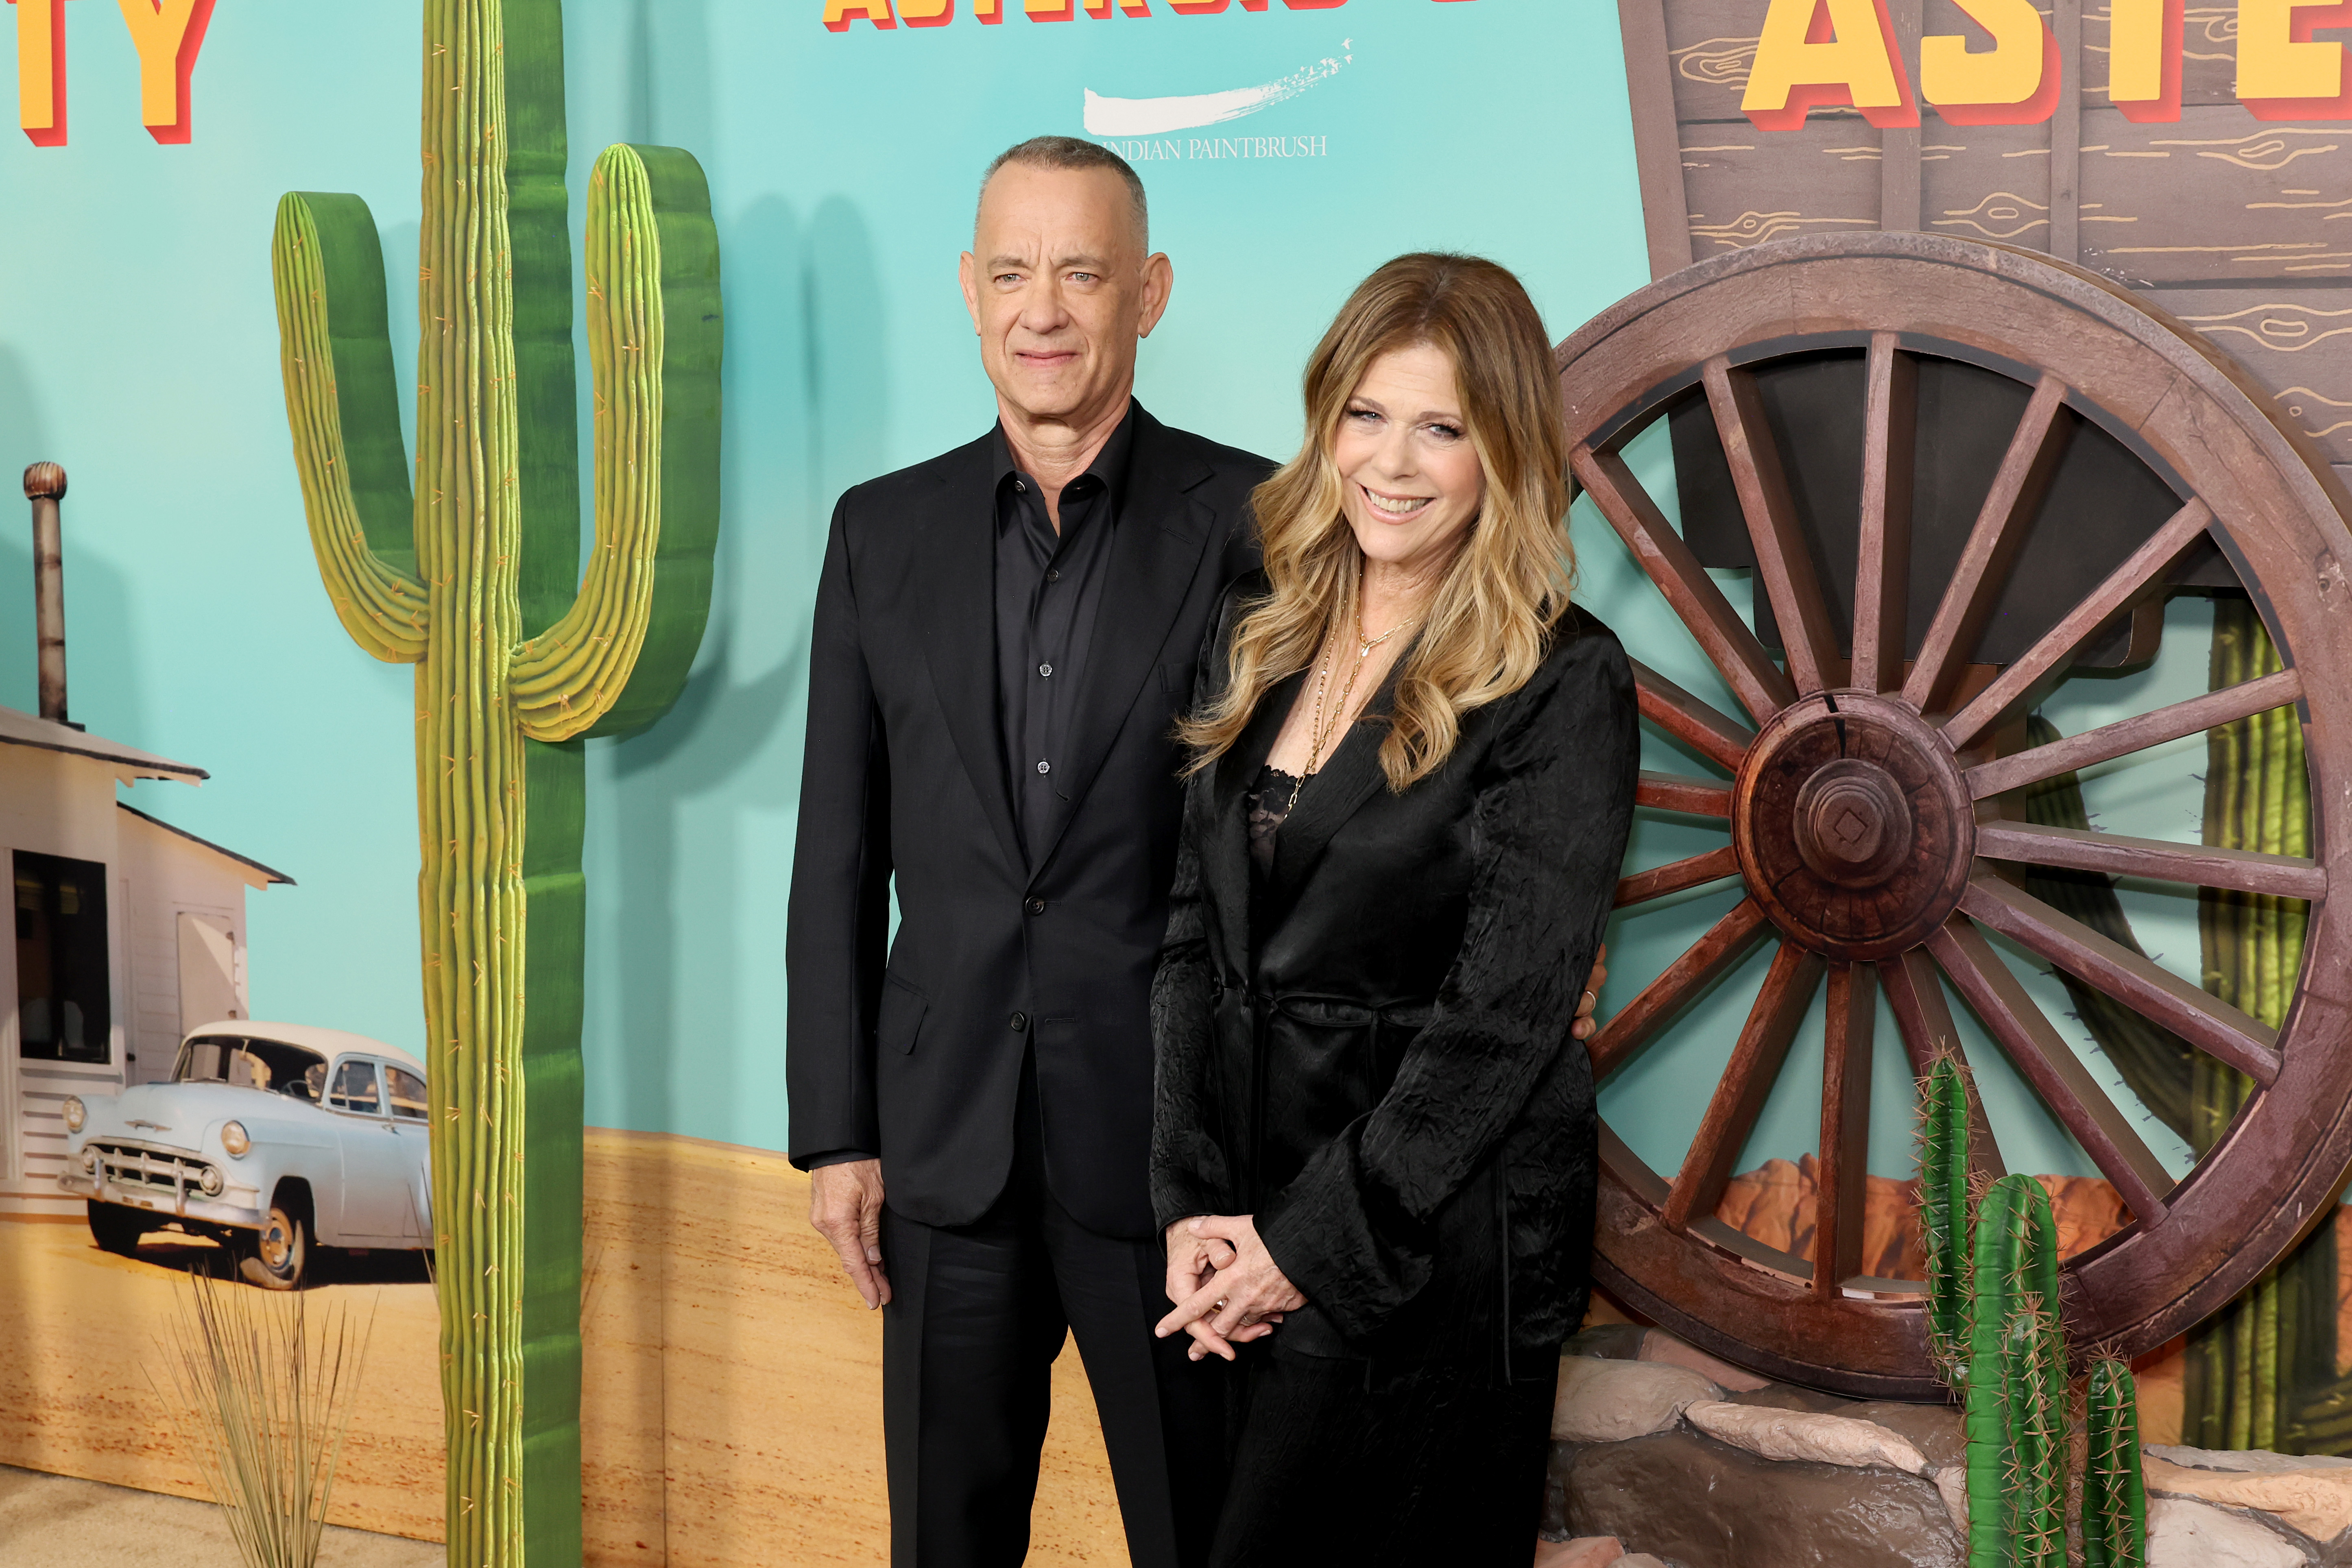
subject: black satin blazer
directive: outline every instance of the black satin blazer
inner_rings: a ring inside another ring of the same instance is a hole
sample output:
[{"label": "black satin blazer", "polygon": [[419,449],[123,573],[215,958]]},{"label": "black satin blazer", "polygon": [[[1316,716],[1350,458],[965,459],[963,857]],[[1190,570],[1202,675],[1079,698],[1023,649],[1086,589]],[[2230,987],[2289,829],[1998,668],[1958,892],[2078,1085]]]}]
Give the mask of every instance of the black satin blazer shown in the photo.
[{"label": "black satin blazer", "polygon": [[[1590,614],[1570,610],[1537,674],[1516,694],[1468,715],[1447,763],[1401,794],[1388,790],[1378,760],[1392,694],[1384,689],[1302,793],[1280,831],[1272,875],[1253,886],[1243,796],[1262,767],[1304,677],[1271,689],[1240,741],[1189,784],[1170,922],[1152,995],[1158,1064],[1151,1185],[1160,1225],[1202,1214],[1252,1214],[1274,1258],[1310,1303],[1276,1331],[1280,1342],[1309,1353],[1419,1359],[1552,1351],[1583,1315],[1596,1167],[1596,1119],[1589,1057],[1568,1032],[1610,911],[1631,823],[1638,767],[1635,689],[1615,636]],[[1226,672],[1225,646],[1241,596],[1265,591],[1262,575],[1228,589],[1203,665],[1203,697]]]}]

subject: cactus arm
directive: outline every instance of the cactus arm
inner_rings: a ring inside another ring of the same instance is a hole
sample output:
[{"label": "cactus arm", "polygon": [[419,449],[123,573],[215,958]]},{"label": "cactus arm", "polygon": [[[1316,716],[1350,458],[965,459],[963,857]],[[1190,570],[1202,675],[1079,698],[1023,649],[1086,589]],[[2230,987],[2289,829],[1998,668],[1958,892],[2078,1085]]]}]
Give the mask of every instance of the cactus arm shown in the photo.
[{"label": "cactus arm", "polygon": [[2046,1193],[2033,1178],[2012,1173],[1993,1184],[1979,1211],[1974,1235],[1974,1302],[1965,1423],[1969,1521],[1969,1568],[2011,1568],[2011,1564],[2040,1563],[2047,1551],[2040,1514],[2025,1508],[2052,1472],[2063,1499],[2063,1449],[2051,1400],[2062,1409],[2066,1362],[2057,1317],[2056,1236]]},{"label": "cactus arm", "polygon": [[545,742],[639,728],[667,710],[682,685],[707,619],[717,525],[719,337],[717,244],[703,174],[689,155],[673,150],[617,145],[601,155],[591,182],[588,219],[589,342],[595,389],[596,539],[579,594],[565,616],[514,651],[509,695],[527,735]]},{"label": "cactus arm", "polygon": [[425,655],[428,610],[426,593],[414,574],[413,509],[389,342],[381,247],[371,214],[357,196],[292,192],[279,202],[272,244],[272,264],[288,417],[313,551],[338,618],[364,652],[387,662],[415,662]]},{"label": "cactus arm", "polygon": [[1928,1283],[1927,1304],[1930,1353],[1940,1377],[1957,1392],[1966,1394],[1969,1325],[1968,1182],[1970,1168],[1967,1091],[1958,1063],[1948,1056],[1937,1059],[1922,1082],[1921,1223]]},{"label": "cactus arm", "polygon": [[2088,1458],[2084,1479],[2083,1532],[2085,1568],[2146,1568],[2146,1499],[2137,1415],[2136,1383],[2126,1363],[2110,1359],[2098,1362],[2091,1372],[2086,1396]]}]

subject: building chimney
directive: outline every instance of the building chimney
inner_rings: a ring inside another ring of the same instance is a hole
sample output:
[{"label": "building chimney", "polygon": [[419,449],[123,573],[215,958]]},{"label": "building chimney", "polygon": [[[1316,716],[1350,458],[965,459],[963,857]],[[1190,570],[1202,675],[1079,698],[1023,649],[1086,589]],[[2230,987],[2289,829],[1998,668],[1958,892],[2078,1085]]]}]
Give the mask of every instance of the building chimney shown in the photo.
[{"label": "building chimney", "polygon": [[39,717],[67,724],[68,719],[59,503],[68,487],[64,468],[52,462],[35,462],[24,473],[24,489],[31,506],[34,543]]}]

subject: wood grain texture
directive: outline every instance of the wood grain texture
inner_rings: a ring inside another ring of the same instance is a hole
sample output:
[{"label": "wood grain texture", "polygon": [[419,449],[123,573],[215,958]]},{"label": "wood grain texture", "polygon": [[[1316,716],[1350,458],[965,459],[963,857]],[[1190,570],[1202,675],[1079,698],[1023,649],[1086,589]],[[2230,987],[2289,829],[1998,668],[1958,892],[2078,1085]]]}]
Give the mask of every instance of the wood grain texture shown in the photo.
[{"label": "wood grain texture", "polygon": [[1979,856],[2022,864],[2066,868],[2202,887],[2231,889],[2309,900],[2326,895],[2327,873],[2311,858],[2142,838],[2095,831],[2006,822],[1979,824],[1976,843]]},{"label": "wood grain texture", "polygon": [[1859,545],[1854,602],[1851,685],[1874,693],[1900,681],[1905,662],[1916,421],[1916,361],[1897,351],[1897,334],[1873,333],[1869,353]]},{"label": "wood grain texture", "polygon": [[[2308,279],[2291,279],[2257,288],[2167,288],[2156,299],[2176,319],[2238,363],[2270,395],[2272,414],[2311,441],[2325,459],[2336,463],[2352,461],[2352,300],[2342,288],[2324,286],[2329,272]],[[2326,224],[2318,237],[2333,243],[2351,242],[2352,215]],[[2352,214],[2352,208],[2331,205],[2332,210]]]},{"label": "wood grain texture", "polygon": [[2347,212],[2345,193],[2352,187],[2352,139],[2340,122],[2259,122],[2234,102],[2185,108],[2179,122],[2136,124],[2111,109],[2084,114],[2082,160],[2082,262],[2137,288],[2255,279],[2305,282],[2352,276],[2352,233],[2331,215]]},{"label": "wood grain texture", "polygon": [[1617,885],[1614,906],[1622,909],[1739,874],[1739,863],[1736,848],[1727,844],[1719,848],[1623,877]]},{"label": "wood grain texture", "polygon": [[1589,1043],[1594,1079],[1600,1080],[1637,1056],[1672,1018],[1738,962],[1766,934],[1769,923],[1761,907],[1752,899],[1743,899],[1696,942],[1677,958],[1620,1012],[1610,1017]]},{"label": "wood grain texture", "polygon": [[1936,966],[1924,949],[1916,949],[1877,965],[1880,982],[1885,989],[1915,1077],[1924,1077],[1940,1056],[1949,1056],[1960,1065],[1969,1108],[1971,1170],[1988,1184],[2008,1173],[1977,1088]]},{"label": "wood grain texture", "polygon": [[1637,805],[1702,816],[1728,818],[1732,804],[1732,787],[1729,782],[1685,776],[1645,770],[1638,777],[1636,800]]},{"label": "wood grain texture", "polygon": [[2163,1199],[2174,1183],[2122,1111],[2090,1074],[1985,938],[1966,918],[1957,917],[1928,941],[1928,951],[2021,1074],[2119,1193],[2139,1220],[2153,1226],[2168,1212]]},{"label": "wood grain texture", "polygon": [[1580,446],[1570,458],[1575,475],[1749,713],[1760,721],[1794,699],[1794,692],[1788,679],[1617,454]]},{"label": "wood grain texture", "polygon": [[1998,931],[2267,1087],[2276,1080],[2282,1065],[2275,1030],[2183,980],[2140,953],[2125,947],[1987,871],[1979,871],[1962,898],[1961,910],[1988,929]]},{"label": "wood grain texture", "polygon": [[1986,690],[1970,700],[1943,728],[1947,740],[1957,749],[1964,746],[2031,698],[2048,679],[2063,671],[2075,651],[2100,628],[2150,592],[2175,560],[2205,534],[2213,518],[2202,500],[2191,500],[2020,658],[2011,662]]},{"label": "wood grain texture", "polygon": [[1717,764],[1735,772],[1754,739],[1754,732],[1697,697],[1638,661],[1629,660],[1636,680],[1639,709],[1643,716]]},{"label": "wood grain texture", "polygon": [[1904,699],[1922,712],[1931,711],[1948,696],[1959,665],[1969,658],[2005,581],[2009,565],[2021,546],[2063,444],[2064,431],[2062,412],[2066,388],[2058,376],[2042,376],[1994,479],[1954,574],[1925,637],[1920,652],[1904,688]]},{"label": "wood grain texture", "polygon": [[1800,694],[1817,692],[1828,683],[1828,671],[1839,658],[1837,642],[1805,536],[1798,522],[1771,426],[1752,378],[1718,355],[1703,367],[1704,384],[1747,524],[1757,564],[1784,643],[1790,678]]},{"label": "wood grain texture", "polygon": [[2168,706],[1976,766],[1964,775],[1972,796],[1980,801],[2011,790],[2273,709],[2302,698],[2300,671],[2288,669]]},{"label": "wood grain texture", "polygon": [[1790,942],[1784,942],[1777,951],[1680,1171],[1672,1182],[1659,1221],[1671,1232],[1686,1230],[1695,1216],[1713,1214],[1727,1179],[1769,1093],[1823,972],[1822,960]]},{"label": "wood grain texture", "polygon": [[1861,1271],[1868,1172],[1873,1030],[1875,1016],[1874,971],[1869,966],[1840,963],[1828,972],[1818,1165],[1813,1287],[1818,1297],[1840,1291],[1845,1280]]},{"label": "wood grain texture", "polygon": [[1685,214],[1686,208],[1665,16],[1666,0],[1617,0],[1636,156],[1643,197],[1645,229],[1652,276],[1657,279],[1689,264],[1692,257]]}]

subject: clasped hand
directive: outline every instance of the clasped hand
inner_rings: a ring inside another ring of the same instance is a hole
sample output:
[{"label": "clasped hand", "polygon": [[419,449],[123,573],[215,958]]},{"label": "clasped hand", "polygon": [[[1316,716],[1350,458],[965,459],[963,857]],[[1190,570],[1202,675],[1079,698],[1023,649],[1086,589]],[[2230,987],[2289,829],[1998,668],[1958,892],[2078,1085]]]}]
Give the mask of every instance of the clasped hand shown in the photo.
[{"label": "clasped hand", "polygon": [[1305,1305],[1306,1298],[1288,1281],[1265,1247],[1250,1215],[1207,1215],[1181,1220],[1167,1231],[1167,1296],[1177,1307],[1155,1327],[1159,1338],[1187,1331],[1194,1342],[1187,1350],[1194,1362],[1213,1353],[1233,1362],[1235,1346],[1270,1334],[1286,1312]]}]

